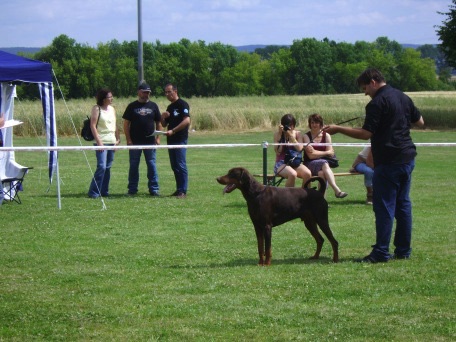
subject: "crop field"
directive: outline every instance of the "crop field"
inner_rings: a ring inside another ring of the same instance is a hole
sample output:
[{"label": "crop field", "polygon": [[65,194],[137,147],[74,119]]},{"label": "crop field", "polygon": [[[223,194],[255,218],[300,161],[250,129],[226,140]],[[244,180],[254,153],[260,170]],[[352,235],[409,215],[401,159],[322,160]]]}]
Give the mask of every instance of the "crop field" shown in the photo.
[{"label": "crop field", "polygon": [[[297,120],[298,126],[304,131],[307,127],[307,117],[313,113],[320,113],[324,118],[326,123],[335,123],[364,115],[364,107],[370,98],[362,94],[342,95],[283,96],[268,96],[196,98],[187,99],[191,107],[192,123],[192,129],[199,131],[220,131],[236,133],[251,130],[272,130],[278,123],[282,115],[289,113],[293,114]],[[408,94],[414,101],[426,120],[427,129],[456,130],[456,92],[416,92]],[[92,107],[95,103],[95,99],[75,100],[65,101],[56,97],[57,130],[59,136],[73,136],[80,131],[83,121],[90,113]],[[15,107],[15,118],[25,123],[15,129],[15,135],[33,137],[43,135],[42,110],[40,101],[23,101],[17,100]],[[128,103],[136,99],[132,98],[114,98],[113,106],[116,108],[119,121]],[[164,111],[169,103],[165,97],[150,98],[159,105],[160,110]],[[363,121],[359,120],[351,123],[358,126]]]}]

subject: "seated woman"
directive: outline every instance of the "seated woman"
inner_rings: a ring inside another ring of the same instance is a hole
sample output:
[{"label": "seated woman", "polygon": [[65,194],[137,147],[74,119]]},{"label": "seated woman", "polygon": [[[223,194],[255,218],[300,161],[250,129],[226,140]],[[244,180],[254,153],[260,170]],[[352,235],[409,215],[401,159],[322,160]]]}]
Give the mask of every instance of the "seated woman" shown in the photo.
[{"label": "seated woman", "polygon": [[[318,176],[326,180],[333,190],[334,190],[336,198],[345,198],[348,194],[340,190],[335,181],[334,175],[328,163],[323,157],[331,157],[335,155],[332,146],[314,146],[307,144],[304,150],[304,165],[309,168],[313,176]],[[323,118],[318,114],[312,114],[308,120],[308,125],[311,130],[304,135],[304,142],[307,143],[313,142],[314,143],[331,143],[331,136],[321,129],[324,127]]]},{"label": "seated woman", "polygon": [[372,154],[370,146],[366,146],[357,156],[353,163],[351,172],[358,172],[364,174],[364,182],[367,191],[366,196],[366,204],[372,205],[373,195],[372,179],[374,172],[374,167]]},{"label": "seated woman", "polygon": [[[310,170],[300,162],[297,166],[293,163],[285,163],[285,158],[287,149],[293,149],[302,153],[303,145],[295,146],[274,145],[274,149],[276,153],[276,158],[274,170],[274,174],[287,179],[285,186],[288,187],[294,187],[295,185],[296,178],[300,178],[303,179],[303,185],[311,176]],[[281,124],[278,129],[278,130],[274,135],[274,143],[303,143],[303,137],[300,131],[295,130],[296,121],[292,114],[286,114],[281,119]]]}]

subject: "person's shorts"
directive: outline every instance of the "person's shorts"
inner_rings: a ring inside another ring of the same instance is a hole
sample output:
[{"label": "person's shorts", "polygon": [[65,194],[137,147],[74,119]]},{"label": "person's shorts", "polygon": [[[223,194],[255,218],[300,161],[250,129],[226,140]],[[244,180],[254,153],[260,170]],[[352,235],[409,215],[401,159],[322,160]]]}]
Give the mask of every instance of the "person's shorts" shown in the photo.
[{"label": "person's shorts", "polygon": [[276,161],[274,168],[274,173],[276,176],[278,172],[277,172],[278,170],[283,171],[281,170],[285,167],[281,168],[282,165],[284,165],[284,161],[282,160],[277,162]]}]

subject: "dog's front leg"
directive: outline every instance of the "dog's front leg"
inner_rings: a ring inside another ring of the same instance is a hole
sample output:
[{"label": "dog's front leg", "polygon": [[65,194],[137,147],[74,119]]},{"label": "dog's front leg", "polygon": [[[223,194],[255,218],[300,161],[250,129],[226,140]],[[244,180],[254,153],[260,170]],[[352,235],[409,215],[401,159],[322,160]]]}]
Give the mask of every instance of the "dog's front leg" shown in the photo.
[{"label": "dog's front leg", "polygon": [[264,237],[263,230],[259,227],[255,226],[255,234],[256,232],[258,250],[259,260],[258,264],[259,266],[263,266],[264,264],[264,257],[265,253],[264,244]]}]

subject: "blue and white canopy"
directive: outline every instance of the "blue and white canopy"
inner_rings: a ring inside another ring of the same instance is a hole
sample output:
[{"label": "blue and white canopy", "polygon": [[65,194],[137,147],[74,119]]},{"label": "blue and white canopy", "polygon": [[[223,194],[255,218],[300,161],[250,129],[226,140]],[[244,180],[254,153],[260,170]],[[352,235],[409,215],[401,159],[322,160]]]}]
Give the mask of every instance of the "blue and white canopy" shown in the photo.
[{"label": "blue and white canopy", "polygon": [[[43,117],[46,129],[47,146],[57,146],[57,139],[52,78],[52,68],[51,64],[22,57],[2,51],[0,51],[0,82],[1,86],[0,97],[0,110],[5,116],[5,120],[9,120],[13,119],[14,106],[15,84],[19,82],[32,83],[36,83],[39,87],[43,111]],[[49,178],[52,182],[52,177],[57,165],[57,151],[48,151],[49,163]],[[12,141],[12,127],[3,129],[2,130],[4,141],[4,145],[9,147],[13,146]],[[6,163],[10,160],[14,160],[14,152],[5,152],[9,154],[4,158],[2,158],[2,164]],[[6,165],[0,165],[0,167],[5,167]]]}]

